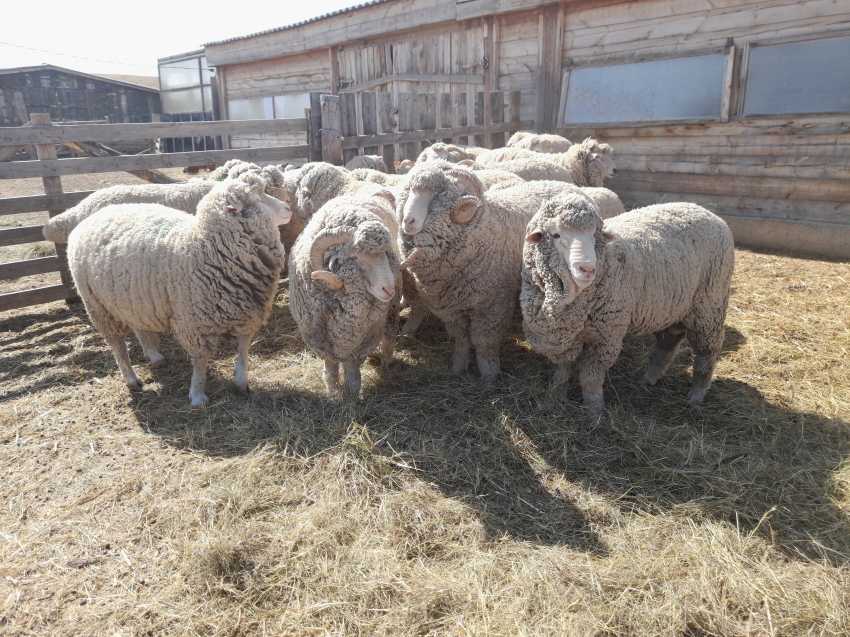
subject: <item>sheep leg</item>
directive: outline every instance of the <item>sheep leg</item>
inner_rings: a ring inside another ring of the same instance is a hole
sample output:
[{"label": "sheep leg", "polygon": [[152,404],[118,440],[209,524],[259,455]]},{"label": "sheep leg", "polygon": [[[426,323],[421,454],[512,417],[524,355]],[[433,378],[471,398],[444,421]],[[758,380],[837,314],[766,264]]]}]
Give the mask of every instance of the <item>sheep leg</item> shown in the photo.
[{"label": "sheep leg", "polygon": [[127,385],[131,389],[138,389],[142,387],[143,383],[134,370],[130,362],[126,341],[123,335],[113,335],[105,338],[112,350],[120,371]]},{"label": "sheep leg", "polygon": [[323,379],[327,392],[333,392],[337,390],[339,385],[339,362],[328,359],[324,359],[324,364]]},{"label": "sheep leg", "polygon": [[400,302],[397,295],[390,303],[390,307],[385,322],[380,349],[381,349],[381,362],[382,368],[388,368],[393,360],[400,316]]},{"label": "sheep leg", "polygon": [[649,356],[649,364],[643,380],[646,384],[654,386],[664,374],[677,353],[685,337],[685,331],[682,325],[677,324],[655,333],[656,343]]},{"label": "sheep leg", "polygon": [[565,363],[561,363],[557,364],[556,369],[551,382],[551,386],[553,390],[558,390],[565,391],[567,387],[567,382],[570,376],[572,369],[572,362]]},{"label": "sheep leg", "polygon": [[614,343],[603,343],[584,346],[579,362],[580,371],[579,376],[583,397],[583,404],[593,418],[598,419],[601,415],[604,407],[603,386],[606,373],[616,360],[622,347],[622,341],[618,340]]},{"label": "sheep leg", "polygon": [[417,303],[417,304],[411,306],[411,310],[406,322],[401,332],[401,336],[413,336],[429,313],[429,310],[424,306]]},{"label": "sheep leg", "polygon": [[[721,351],[725,335],[722,322],[703,325],[698,322],[695,330],[688,330],[687,338],[694,352],[692,385],[688,395],[688,400],[692,402],[702,402],[710,386],[717,358]],[[704,328],[701,332],[700,327]]]},{"label": "sheep leg", "polygon": [[199,356],[195,357],[191,357],[193,368],[189,395],[192,406],[196,407],[205,405],[209,403],[209,399],[204,392],[209,360],[210,356]]},{"label": "sheep leg", "polygon": [[491,308],[488,312],[476,313],[471,316],[471,325],[470,330],[472,343],[476,350],[476,357],[482,381],[489,386],[495,383],[500,373],[500,366],[499,347],[502,337],[509,327],[514,308],[514,303],[509,301]]},{"label": "sheep leg", "polygon": [[344,378],[344,385],[346,392],[350,397],[355,398],[359,396],[361,388],[361,363],[350,359],[342,362]]},{"label": "sheep leg", "polygon": [[237,335],[237,356],[234,373],[234,379],[236,386],[243,395],[248,395],[250,392],[247,375],[248,355],[252,335]]},{"label": "sheep leg", "polygon": [[149,331],[139,330],[134,328],[134,332],[142,348],[144,355],[151,364],[157,364],[163,361],[164,357],[158,352],[159,342],[159,337],[157,333]]},{"label": "sheep leg", "polygon": [[471,341],[468,316],[461,316],[454,320],[446,320],[445,325],[447,330],[454,340],[454,346],[452,366],[453,373],[460,374],[466,373],[470,356]]}]

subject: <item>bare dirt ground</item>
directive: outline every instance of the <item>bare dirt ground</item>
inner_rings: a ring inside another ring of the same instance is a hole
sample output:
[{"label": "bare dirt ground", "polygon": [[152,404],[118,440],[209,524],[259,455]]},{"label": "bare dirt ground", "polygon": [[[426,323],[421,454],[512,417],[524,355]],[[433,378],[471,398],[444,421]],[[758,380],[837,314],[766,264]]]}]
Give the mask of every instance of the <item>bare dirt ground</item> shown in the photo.
[{"label": "bare dirt ground", "polygon": [[609,410],[600,422],[587,422],[575,381],[565,396],[548,389],[552,367],[525,344],[518,320],[503,343],[503,377],[492,391],[481,386],[475,373],[460,377],[449,373],[450,341],[438,321],[427,322],[415,339],[400,340],[395,363],[386,374],[367,364],[362,401],[326,395],[321,382],[322,365],[302,343],[288,309],[288,290],[284,280],[271,318],[252,346],[249,375],[254,393],[246,399],[232,389],[234,343],[226,343],[210,368],[208,408],[191,409],[187,398],[191,369],[185,353],[164,337],[165,364],[149,366],[133,340],[130,355],[146,387],[128,392],[102,339],[80,308],[59,302],[0,314],[0,634],[12,636],[272,635],[741,636],[850,635],[850,264],[739,250],[724,351],[705,404],[691,405],[684,400],[690,378],[690,352],[684,347],[662,383],[652,388],[640,384],[651,339],[630,338],[604,386]]}]

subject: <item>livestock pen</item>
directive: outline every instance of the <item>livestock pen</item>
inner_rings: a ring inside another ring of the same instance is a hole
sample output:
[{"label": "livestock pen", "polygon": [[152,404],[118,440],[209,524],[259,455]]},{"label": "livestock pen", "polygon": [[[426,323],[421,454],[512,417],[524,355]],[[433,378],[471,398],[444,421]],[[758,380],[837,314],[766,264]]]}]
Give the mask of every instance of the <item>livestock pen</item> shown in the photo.
[{"label": "livestock pen", "polygon": [[[170,338],[163,342],[164,365],[137,365],[146,388],[129,393],[108,349],[79,306],[56,302],[0,313],[0,463],[6,495],[0,516],[0,632],[13,635],[180,634],[229,635],[834,635],[850,633],[850,407],[847,353],[850,348],[850,263],[739,250],[723,351],[705,404],[687,404],[689,351],[684,347],[662,383],[649,389],[640,383],[651,339],[629,338],[604,387],[609,410],[598,423],[587,423],[576,385],[564,396],[549,391],[550,365],[526,345],[517,319],[502,344],[502,377],[494,389],[449,372],[450,343],[438,321],[426,321],[416,338],[401,339],[392,368],[365,366],[363,399],[355,402],[324,393],[321,364],[301,341],[288,308],[287,281],[282,282],[270,321],[255,338],[250,361],[251,398],[231,390],[233,344],[227,344],[209,371],[209,408],[192,410],[185,401],[190,364]],[[142,359],[134,342],[131,357]]]}]

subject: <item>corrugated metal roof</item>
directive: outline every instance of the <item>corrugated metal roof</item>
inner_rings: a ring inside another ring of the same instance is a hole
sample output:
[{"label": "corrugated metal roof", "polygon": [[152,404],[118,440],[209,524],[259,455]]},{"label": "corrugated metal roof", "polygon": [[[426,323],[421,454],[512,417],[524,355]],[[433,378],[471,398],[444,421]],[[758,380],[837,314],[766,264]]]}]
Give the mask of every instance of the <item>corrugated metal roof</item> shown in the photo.
[{"label": "corrugated metal roof", "polygon": [[353,11],[376,5],[388,3],[395,0],[371,0],[371,1],[325,14],[306,20],[292,24],[247,35],[204,44],[204,47],[247,39],[254,37],[278,32],[294,28]]}]

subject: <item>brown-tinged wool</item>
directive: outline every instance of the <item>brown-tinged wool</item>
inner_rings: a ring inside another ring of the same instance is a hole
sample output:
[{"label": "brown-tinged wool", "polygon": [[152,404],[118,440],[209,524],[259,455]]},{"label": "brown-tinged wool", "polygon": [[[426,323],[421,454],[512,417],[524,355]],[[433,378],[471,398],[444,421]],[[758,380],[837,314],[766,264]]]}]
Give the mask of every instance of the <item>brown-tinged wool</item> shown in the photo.
[{"label": "brown-tinged wool", "polygon": [[[401,281],[398,258],[395,249],[397,227],[391,204],[384,197],[365,194],[354,194],[335,198],[313,215],[293,248],[289,258],[290,292],[289,307],[305,343],[322,359],[342,364],[348,368],[358,368],[383,340],[382,354],[391,358],[398,326],[398,315],[400,308]],[[382,301],[373,295],[359,267],[347,257],[353,252],[372,252],[385,251],[395,280],[396,294],[388,301]],[[341,265],[333,271],[344,282],[340,290],[329,289],[322,281],[312,279],[311,249],[316,238],[321,232],[354,229],[354,240],[330,246],[322,256],[325,267],[335,256]]]},{"label": "brown-tinged wool", "polygon": [[571,141],[561,136],[552,134],[537,134],[519,131],[515,133],[507,142],[506,147],[523,148],[542,153],[559,153],[566,152],[572,145]]},{"label": "brown-tinged wool", "polygon": [[599,380],[598,402],[594,403],[585,396],[585,404],[597,412],[601,407],[601,380],[618,357],[625,334],[655,334],[672,355],[685,333],[696,355],[694,375],[710,375],[723,343],[725,318],[734,263],[734,247],[731,232],[723,220],[701,207],[688,203],[660,204],[624,213],[606,222],[604,229],[615,236],[609,243],[603,238],[603,224],[590,200],[578,193],[568,191],[544,205],[528,225],[528,233],[545,228],[548,221],[557,220],[566,228],[582,229],[595,226],[596,278],[576,295],[570,272],[549,234],[544,232],[538,244],[524,244],[520,301],[525,334],[530,346],[567,371],[574,360],[579,362],[583,388],[586,378]]},{"label": "brown-tinged wool", "polygon": [[351,171],[359,169],[370,169],[385,173],[389,172],[382,156],[378,155],[357,155],[345,164],[345,168]]},{"label": "brown-tinged wool", "polygon": [[485,153],[487,149],[479,147],[448,144],[441,142],[437,142],[426,148],[421,152],[416,161],[418,163],[438,159],[442,159],[453,163],[457,163],[465,159],[475,160],[480,154]]},{"label": "brown-tinged wool", "polygon": [[[476,171],[440,159],[415,165],[397,201],[397,214],[401,217],[412,191],[436,193],[429,206],[422,230],[413,235],[402,235],[402,257],[408,258],[416,248],[419,252],[407,270],[412,277],[421,303],[441,319],[455,340],[454,371],[460,373],[466,369],[470,343],[475,348],[480,372],[487,383],[495,380],[499,370],[499,344],[509,325],[519,291],[523,240],[527,223],[543,203],[560,193],[566,185],[559,182],[529,182],[485,193]],[[450,214],[462,197],[475,196],[481,204],[468,223],[454,223]],[[462,178],[474,184],[471,191],[463,185]]]},{"label": "brown-tinged wool", "polygon": [[613,153],[612,147],[591,138],[587,138],[582,143],[573,145],[564,153],[553,154],[551,160],[568,169],[574,183],[582,187],[602,187],[604,181],[607,176],[601,160],[592,157],[609,156]]},{"label": "brown-tinged wool", "polygon": [[283,184],[282,172],[273,167],[261,168],[257,165],[239,160],[231,160],[211,174],[209,179],[193,179],[187,182],[167,184],[117,185],[96,191],[72,208],[48,221],[45,225],[43,231],[45,238],[50,241],[63,243],[67,241],[72,230],[84,220],[99,210],[109,205],[129,203],[156,203],[172,209],[194,214],[201,200],[223,179],[233,179],[248,171],[261,171],[267,182],[266,193],[274,197],[279,197],[283,193],[279,190]]},{"label": "brown-tinged wool", "polygon": [[236,213],[224,208],[239,205],[265,190],[265,180],[253,172],[234,180],[221,181],[200,203],[195,216],[156,204],[122,204],[105,207],[81,223],[69,236],[68,264],[93,325],[107,338],[126,335],[130,329],[149,332],[173,332],[177,341],[193,357],[214,356],[221,335],[252,335],[268,318],[285,256],[276,224],[263,206],[249,204]]}]

